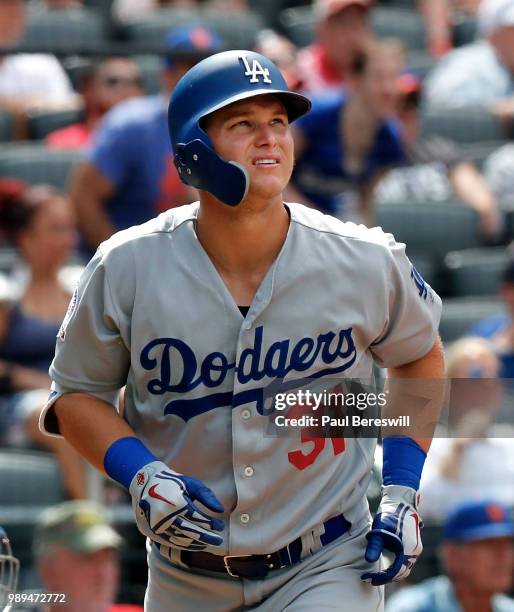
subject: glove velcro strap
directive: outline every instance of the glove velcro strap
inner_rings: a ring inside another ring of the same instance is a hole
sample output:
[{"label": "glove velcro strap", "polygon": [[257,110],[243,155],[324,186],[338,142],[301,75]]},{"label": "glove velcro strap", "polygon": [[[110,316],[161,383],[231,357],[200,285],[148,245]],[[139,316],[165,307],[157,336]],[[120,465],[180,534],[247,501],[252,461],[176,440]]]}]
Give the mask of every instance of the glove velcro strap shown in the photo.
[{"label": "glove velcro strap", "polygon": [[416,509],[419,495],[417,491],[410,487],[399,485],[388,485],[382,487],[382,501],[392,503],[404,503],[411,506]]},{"label": "glove velcro strap", "polygon": [[403,543],[400,537],[384,529],[374,529],[365,535],[368,541],[375,534],[380,534],[384,542],[386,548],[392,552],[397,553],[403,552]]}]

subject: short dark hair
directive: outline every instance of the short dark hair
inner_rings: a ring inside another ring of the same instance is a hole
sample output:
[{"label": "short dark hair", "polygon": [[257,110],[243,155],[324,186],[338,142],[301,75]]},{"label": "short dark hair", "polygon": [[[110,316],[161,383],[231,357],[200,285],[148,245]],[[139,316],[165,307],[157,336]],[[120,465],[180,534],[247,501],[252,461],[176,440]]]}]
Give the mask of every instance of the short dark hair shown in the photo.
[{"label": "short dark hair", "polygon": [[49,185],[43,184],[32,186],[16,179],[0,179],[0,231],[9,242],[16,244],[19,234],[30,227],[41,205],[47,201],[62,197],[61,192]]}]

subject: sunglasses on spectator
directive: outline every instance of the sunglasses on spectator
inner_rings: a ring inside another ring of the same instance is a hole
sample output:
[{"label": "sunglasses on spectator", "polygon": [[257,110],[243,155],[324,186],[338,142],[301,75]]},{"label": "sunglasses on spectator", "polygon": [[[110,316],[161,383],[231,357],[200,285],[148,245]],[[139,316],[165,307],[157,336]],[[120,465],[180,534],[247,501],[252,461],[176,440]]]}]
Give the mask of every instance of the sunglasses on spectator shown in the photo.
[{"label": "sunglasses on spectator", "polygon": [[135,77],[131,78],[127,77],[111,76],[102,78],[102,84],[109,87],[128,86],[133,86],[142,87],[142,81],[140,77]]}]

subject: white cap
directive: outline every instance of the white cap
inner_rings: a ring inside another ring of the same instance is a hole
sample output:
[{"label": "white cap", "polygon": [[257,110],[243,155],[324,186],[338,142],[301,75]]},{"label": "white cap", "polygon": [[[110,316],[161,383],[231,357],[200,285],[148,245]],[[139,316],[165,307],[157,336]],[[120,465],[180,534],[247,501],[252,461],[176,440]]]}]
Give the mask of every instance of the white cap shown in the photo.
[{"label": "white cap", "polygon": [[500,28],[506,26],[514,26],[514,0],[482,0],[479,7],[477,16],[478,18],[478,25],[480,33],[483,37],[488,37],[495,31]]}]

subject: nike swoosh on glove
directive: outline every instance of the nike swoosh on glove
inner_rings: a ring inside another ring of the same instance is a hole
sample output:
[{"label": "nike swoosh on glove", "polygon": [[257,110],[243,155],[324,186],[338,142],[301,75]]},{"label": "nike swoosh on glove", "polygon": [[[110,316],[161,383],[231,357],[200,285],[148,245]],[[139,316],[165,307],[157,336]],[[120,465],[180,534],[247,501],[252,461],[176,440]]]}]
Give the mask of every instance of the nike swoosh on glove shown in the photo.
[{"label": "nike swoosh on glove", "polygon": [[417,493],[413,488],[397,485],[388,485],[383,488],[382,499],[373,522],[371,530],[366,536],[368,542],[365,554],[366,562],[376,562],[384,551],[391,551],[394,555],[394,560],[390,566],[384,570],[376,572],[368,572],[362,575],[361,579],[375,586],[383,585],[392,581],[401,581],[407,577],[423,549],[419,530],[423,526],[417,510]]},{"label": "nike swoosh on glove", "polygon": [[146,465],[135,474],[129,488],[132,498],[132,502],[138,528],[142,534],[159,544],[186,550],[203,550],[207,545],[220,546],[224,540],[217,532],[223,531],[224,525],[223,521],[213,517],[200,510],[194,502],[198,501],[213,512],[222,513],[224,509],[221,503],[207,486],[197,479],[180,474],[172,470],[164,462],[156,461]]}]

